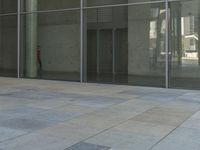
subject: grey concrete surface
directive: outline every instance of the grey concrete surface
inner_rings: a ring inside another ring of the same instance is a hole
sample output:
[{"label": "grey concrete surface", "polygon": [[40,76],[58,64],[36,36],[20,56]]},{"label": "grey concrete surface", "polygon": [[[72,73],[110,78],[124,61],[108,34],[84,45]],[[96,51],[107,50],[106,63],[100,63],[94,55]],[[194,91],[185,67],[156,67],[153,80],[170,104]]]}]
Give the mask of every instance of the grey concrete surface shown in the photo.
[{"label": "grey concrete surface", "polygon": [[199,150],[200,144],[200,91],[169,89],[153,88],[129,86],[83,83],[54,81],[5,78],[0,78],[0,150],[86,150],[166,150]]}]

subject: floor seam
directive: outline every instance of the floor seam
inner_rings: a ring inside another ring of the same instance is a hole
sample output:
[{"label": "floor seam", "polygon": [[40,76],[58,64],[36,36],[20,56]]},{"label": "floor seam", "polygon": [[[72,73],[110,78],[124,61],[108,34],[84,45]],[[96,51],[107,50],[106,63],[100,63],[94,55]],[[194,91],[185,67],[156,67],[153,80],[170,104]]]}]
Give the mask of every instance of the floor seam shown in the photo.
[{"label": "floor seam", "polygon": [[177,129],[180,127],[181,127],[182,124],[190,118],[191,118],[191,116],[192,116],[198,111],[196,111],[193,113],[188,117],[185,119],[183,119],[185,120],[181,123],[175,128],[162,138],[157,142],[151,146],[148,150],[151,150],[155,147],[165,139],[172,133]]},{"label": "floor seam", "polygon": [[87,141],[87,140],[92,138],[107,131],[111,129],[121,125],[131,120],[135,117],[141,114],[142,113],[146,112],[147,111],[154,108],[155,107],[153,107],[149,109],[144,111],[144,112],[142,112],[133,117],[130,118],[124,121],[119,123],[112,126],[97,133],[89,137],[87,137],[87,138],[80,141],[66,148],[69,148],[77,144],[78,143]]}]

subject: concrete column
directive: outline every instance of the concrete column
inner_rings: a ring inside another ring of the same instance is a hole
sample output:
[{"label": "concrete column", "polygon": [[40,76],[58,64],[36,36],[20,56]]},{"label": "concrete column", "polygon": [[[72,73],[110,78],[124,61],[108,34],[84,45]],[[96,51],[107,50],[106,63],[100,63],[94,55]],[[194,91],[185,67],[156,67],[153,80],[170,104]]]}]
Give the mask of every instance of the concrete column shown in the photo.
[{"label": "concrete column", "polygon": [[[37,60],[36,56],[37,44],[37,15],[36,13],[26,14],[26,77],[33,78],[37,77]],[[32,12],[37,11],[38,4],[37,0],[26,0],[26,11],[28,12]]]},{"label": "concrete column", "polygon": [[[150,23],[150,12],[151,6],[149,5],[145,5],[139,6],[138,4],[138,6],[133,8],[133,7],[128,8],[128,74],[131,75],[145,75],[149,74],[150,68],[149,45],[150,45],[149,41]],[[131,79],[132,78],[128,79],[131,80]]]},{"label": "concrete column", "polygon": [[182,37],[181,30],[182,32],[181,17],[181,4],[182,3],[178,2],[177,13],[177,43],[178,57],[178,65],[181,66],[182,64]]},{"label": "concrete column", "polygon": [[198,22],[197,20],[198,24],[197,27],[198,25],[198,32],[197,30],[198,34],[198,39],[199,37],[197,44],[198,42],[197,46],[198,54],[198,64],[200,67],[200,1],[198,1],[198,6],[197,4],[198,8],[198,14],[197,12],[198,17],[197,15]]}]

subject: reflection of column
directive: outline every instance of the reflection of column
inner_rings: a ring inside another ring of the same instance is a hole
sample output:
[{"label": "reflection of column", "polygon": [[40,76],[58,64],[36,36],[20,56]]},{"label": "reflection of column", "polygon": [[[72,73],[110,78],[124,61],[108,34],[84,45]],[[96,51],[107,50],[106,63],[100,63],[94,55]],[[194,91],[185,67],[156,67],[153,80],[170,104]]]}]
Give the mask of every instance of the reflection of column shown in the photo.
[{"label": "reflection of column", "polygon": [[[31,14],[28,14],[26,17],[26,76],[32,78],[38,77],[37,76],[37,60],[36,56],[37,42],[37,14],[35,13]],[[37,0],[26,0],[26,11],[28,12],[32,12],[37,11]]]},{"label": "reflection of column", "polygon": [[97,74],[101,73],[100,72],[100,64],[99,60],[100,62],[99,58],[100,56],[99,57],[100,53],[99,55],[100,48],[99,50],[100,44],[99,46],[100,39],[99,38],[100,34],[100,30],[98,28],[97,33]]},{"label": "reflection of column", "polygon": [[[81,21],[83,21],[81,25],[83,29],[83,31],[81,31],[85,34],[81,35],[83,39],[82,38],[83,42],[83,46],[82,44],[83,48],[83,56],[84,54],[83,58],[84,56],[83,61],[83,81],[86,82],[87,82],[87,75],[88,77],[87,70],[88,70],[87,67],[88,67],[87,65],[88,57],[87,59],[88,54],[87,45],[87,11],[83,11],[83,9],[81,14],[80,12],[80,16],[82,13],[83,20]],[[81,2],[80,0],[82,7],[87,6],[87,1],[84,2],[83,0]]]},{"label": "reflection of column", "polygon": [[116,55],[115,51],[115,47],[116,49],[115,45],[116,47],[115,40],[115,30],[113,27],[112,34],[112,72],[114,76],[116,72],[115,63],[116,65],[115,60],[115,53]]},{"label": "reflection of column", "polygon": [[157,65],[158,61],[159,54],[161,50],[160,51],[161,47],[161,44],[160,46],[161,42],[161,38],[162,34],[161,32],[162,22],[164,18],[162,17],[161,19],[160,11],[160,7],[159,9],[159,14],[158,12],[157,23],[156,28],[157,32],[156,30],[157,37],[156,35],[157,39],[156,37],[156,46],[155,51],[153,55],[153,68],[155,69]]},{"label": "reflection of column", "polygon": [[199,0],[198,7],[199,5],[198,10],[198,14],[197,12],[198,18],[197,16],[198,22],[198,32],[197,30],[198,34],[198,42],[197,46],[198,54],[198,63],[200,67],[200,2]]},{"label": "reflection of column", "polygon": [[182,64],[182,38],[181,29],[182,31],[181,27],[182,29],[181,22],[181,6],[180,2],[178,2],[177,6],[176,10],[177,8],[177,17],[176,15],[177,19],[177,46],[178,60],[178,66],[181,66]]},{"label": "reflection of column", "polygon": [[175,2],[171,5],[170,9],[171,11],[170,24],[171,22],[170,27],[171,32],[170,37],[170,50],[172,53],[170,58],[171,60],[169,61],[173,61],[174,57],[177,63],[177,66],[180,67],[182,63],[182,43],[181,26],[181,6],[180,2]]}]

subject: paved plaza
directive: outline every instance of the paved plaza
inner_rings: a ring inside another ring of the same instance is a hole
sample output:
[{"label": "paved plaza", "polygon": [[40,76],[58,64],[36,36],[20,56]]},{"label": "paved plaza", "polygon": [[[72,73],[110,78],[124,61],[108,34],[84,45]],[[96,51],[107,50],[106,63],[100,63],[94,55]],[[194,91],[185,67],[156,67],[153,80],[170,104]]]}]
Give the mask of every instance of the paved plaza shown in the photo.
[{"label": "paved plaza", "polygon": [[0,78],[0,150],[200,150],[200,91],[167,89],[129,86],[83,83],[54,81],[4,78]]}]

